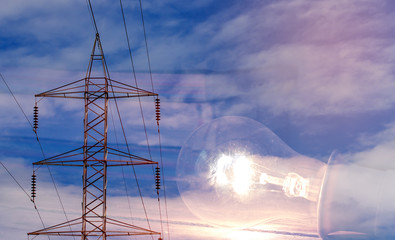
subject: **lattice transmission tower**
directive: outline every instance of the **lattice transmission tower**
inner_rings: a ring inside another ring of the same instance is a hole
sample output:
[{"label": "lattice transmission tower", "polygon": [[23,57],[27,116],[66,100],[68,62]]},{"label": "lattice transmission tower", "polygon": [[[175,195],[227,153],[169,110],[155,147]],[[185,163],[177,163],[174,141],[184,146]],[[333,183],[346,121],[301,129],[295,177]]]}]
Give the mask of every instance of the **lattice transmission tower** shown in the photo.
[{"label": "lattice transmission tower", "polygon": [[[142,235],[154,235],[161,239],[161,233],[107,217],[107,167],[134,165],[158,164],[157,162],[147,159],[116,149],[109,147],[107,143],[108,113],[109,101],[114,99],[153,96],[158,94],[110,79],[99,35],[97,32],[85,78],[70,83],[62,86],[36,95],[36,97],[73,98],[84,100],[84,142],[82,147],[33,163],[35,165],[79,166],[83,168],[82,215],[78,218],[36,231],[27,234],[30,235],[81,236],[82,240],[100,239],[104,240],[108,237]],[[35,131],[38,125],[35,124]]]}]

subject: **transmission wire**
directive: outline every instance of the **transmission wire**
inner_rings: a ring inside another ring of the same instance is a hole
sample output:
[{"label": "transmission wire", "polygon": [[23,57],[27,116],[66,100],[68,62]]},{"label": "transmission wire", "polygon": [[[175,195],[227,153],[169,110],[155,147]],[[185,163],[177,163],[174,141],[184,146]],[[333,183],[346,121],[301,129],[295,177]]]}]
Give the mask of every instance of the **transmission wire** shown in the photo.
[{"label": "transmission wire", "polygon": [[90,0],[87,0],[88,7],[90,14],[91,20],[94,28],[95,34],[96,34],[100,33],[98,31],[98,29],[94,15],[94,14],[91,2]]},{"label": "transmission wire", "polygon": [[[119,107],[116,100],[115,95],[112,84],[110,84],[114,98],[114,100],[116,107],[118,115],[118,119],[119,118],[122,131],[125,142],[125,144],[127,148],[128,154],[130,154],[130,148],[127,140],[126,133],[124,128],[122,119],[120,114]],[[138,183],[137,173],[135,169],[134,164],[130,164],[132,165],[132,169],[135,177],[136,183],[140,197],[144,211],[147,222],[150,231],[151,229],[152,231],[151,226],[148,217],[145,205],[143,199],[141,190],[139,182]],[[108,73],[107,64],[105,63],[107,71],[107,75]],[[153,236],[151,234],[151,236],[153,240]],[[104,53],[103,55],[103,60],[104,58]]]},{"label": "transmission wire", "polygon": [[163,188],[165,203],[165,207],[166,221],[168,233],[168,239],[170,240],[170,232],[169,223],[168,214],[167,197],[166,191],[165,178],[164,170],[163,159],[162,152],[161,137],[159,125],[159,122],[158,125],[158,138],[160,150],[160,156],[162,172],[162,178]]},{"label": "transmission wire", "polygon": [[150,148],[146,126],[145,121],[144,115],[142,107],[141,100],[138,87],[138,83],[136,73],[130,44],[129,35],[127,29],[127,27],[124,12],[122,2],[122,0],[120,0],[120,3],[123,20],[125,33],[127,41],[129,53],[129,55],[132,67],[133,75],[135,83],[135,85],[137,89],[137,97],[139,102],[141,117],[142,115],[142,120],[144,128],[144,130],[146,138],[147,146],[149,154],[150,160],[152,160],[152,156]]},{"label": "transmission wire", "polygon": [[[47,168],[51,177],[52,182],[54,186],[58,199],[60,203],[67,222],[69,221],[62,201],[58,190],[52,173],[48,165],[47,164]],[[0,72],[0,75],[3,81],[7,87],[10,93],[13,97],[19,108],[25,117],[30,126],[33,128],[33,126],[27,116],[25,112],[21,106],[10,88],[4,78],[2,74]],[[38,136],[37,132],[33,130],[34,134],[35,132],[37,142],[39,143],[40,149],[44,159],[46,158],[43,148]],[[38,211],[37,207],[34,201],[29,197],[30,199],[34,204],[35,209]],[[68,225],[71,231],[72,230],[70,224],[68,224]],[[73,238],[74,239],[75,239],[74,235]]]},{"label": "transmission wire", "polygon": [[[28,197],[33,204],[36,211],[39,217],[41,223],[44,229],[45,229],[45,225],[42,218],[40,213],[35,202],[34,201],[31,197],[25,190],[17,180],[1,161],[0,162],[3,167],[12,178],[23,191]],[[23,109],[16,98],[9,86],[5,80],[2,74],[0,72],[0,75],[3,81],[7,87],[10,93],[13,97],[18,106],[28,122],[31,127],[33,128],[33,126],[27,116],[23,110]],[[49,235],[48,234],[48,239],[50,239]],[[38,140],[38,137],[37,138]],[[41,147],[41,144],[40,145]]]},{"label": "transmission wire", "polygon": [[[122,175],[124,184],[125,191],[127,198],[128,205],[130,216],[133,225],[133,217],[131,205],[129,197],[129,193],[128,188],[126,183],[126,179],[124,171],[124,167],[122,165],[121,167],[122,171]],[[114,134],[116,142],[116,144],[119,151],[120,149],[119,143],[118,139],[115,126],[115,123],[111,106],[111,103],[110,106],[110,114],[112,122]],[[136,239],[136,236],[134,236],[134,239]]]},{"label": "transmission wire", "polygon": [[16,183],[22,190],[27,196],[30,200],[30,201],[34,202],[30,195],[29,195],[21,185],[11,173],[7,168],[2,162],[0,159],[0,163],[7,172],[12,178]]},{"label": "transmission wire", "polygon": [[8,89],[8,90],[14,99],[19,108],[22,112],[27,121],[33,130],[33,126],[32,124],[23,110],[21,106],[17,100],[15,96],[11,90],[9,86],[5,80],[2,74],[0,72],[0,75],[4,83]]},{"label": "transmission wire", "polygon": [[143,1],[139,0],[142,23],[144,35],[145,44],[147,60],[148,64],[150,77],[152,90],[154,93],[154,87],[152,75],[151,64],[150,59],[148,46],[146,32],[144,17],[143,13],[142,2]]},{"label": "transmission wire", "polygon": [[[105,58],[103,49],[100,41],[99,40],[98,44],[103,55],[103,60],[110,85],[114,98],[114,102],[116,106],[117,111],[124,138],[128,153],[130,154],[130,150],[127,139],[122,120],[117,102],[111,81],[110,75],[109,73],[107,64]],[[132,167],[136,182],[136,183],[140,197],[144,211],[147,222],[150,231],[151,229],[152,231],[151,226],[148,217],[145,205],[143,199],[141,190],[140,185],[137,178],[137,174],[134,166],[132,163]],[[97,36],[99,34],[95,19],[93,9],[90,0],[88,0],[90,10]],[[153,236],[151,235],[151,236],[153,240]],[[100,36],[99,39],[100,40]]]},{"label": "transmission wire", "polygon": [[[45,227],[45,225],[36,204],[31,197],[21,185],[17,180],[7,168],[2,162],[0,159],[0,163],[7,172],[12,178],[15,182],[27,196],[33,204],[35,209],[37,213],[41,223],[44,229]],[[48,239],[50,239],[49,236],[48,237],[47,235]]]},{"label": "transmission wire", "polygon": [[[122,0],[120,0],[120,4],[124,27],[127,42],[129,53],[129,55],[132,67],[134,79],[136,87],[138,87],[138,85],[134,63],[132,54],[131,49],[128,31],[123,7]],[[152,160],[152,156],[146,128],[145,120],[140,98],[140,96],[138,96],[140,111],[142,118],[146,139],[150,160]],[[160,217],[161,229],[162,234],[164,233],[163,228],[162,213],[160,204],[159,191],[157,191],[158,197],[158,204]],[[147,52],[148,55],[148,47],[146,39],[145,27],[144,23],[144,19],[142,19],[143,21],[144,34]],[[151,79],[151,86],[153,91],[152,91],[154,94],[154,89],[153,85],[151,69],[150,65],[149,63],[149,68]],[[141,2],[140,0],[140,10],[142,14]],[[154,171],[153,167],[152,165],[152,170],[154,174]],[[163,168],[162,171],[163,173]]]},{"label": "transmission wire", "polygon": [[[170,240],[170,233],[169,224],[168,213],[167,198],[165,180],[165,176],[163,162],[162,146],[161,141],[161,136],[160,132],[159,121],[157,121],[158,138],[160,150],[160,157],[162,172],[162,179],[163,187],[165,202],[165,207],[166,219],[168,234],[168,239]],[[153,81],[151,64],[148,45],[147,37],[144,18],[142,3],[142,0],[139,0],[141,16],[143,28],[145,44],[146,49],[146,53],[149,70],[150,80],[151,82],[152,92],[155,92],[154,87]]]}]

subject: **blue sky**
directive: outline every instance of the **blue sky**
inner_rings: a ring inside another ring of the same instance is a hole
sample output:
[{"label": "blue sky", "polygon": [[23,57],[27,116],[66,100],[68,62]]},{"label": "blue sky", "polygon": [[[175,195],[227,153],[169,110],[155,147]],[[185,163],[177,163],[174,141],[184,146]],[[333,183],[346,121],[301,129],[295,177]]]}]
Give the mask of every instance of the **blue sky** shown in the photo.
[{"label": "blue sky", "polygon": [[[215,231],[193,215],[183,204],[177,190],[175,168],[179,149],[192,131],[202,124],[222,116],[245,116],[266,125],[296,152],[326,162],[334,150],[342,154],[347,161],[378,170],[395,171],[393,159],[395,142],[395,83],[394,79],[395,51],[395,5],[392,1],[344,0],[309,1],[305,0],[277,1],[232,0],[228,1],[201,0],[192,2],[173,0],[143,1],[144,12],[155,90],[160,96],[162,104],[161,133],[168,186],[172,239],[234,239],[219,230]],[[38,1],[16,0],[3,0],[0,17],[0,70],[31,120],[35,94],[83,78],[94,39],[94,34],[86,2],[81,0]],[[0,92],[0,106],[3,113],[0,119],[0,157],[25,187],[29,189],[32,162],[41,160],[41,153],[29,126],[3,83]],[[82,103],[78,101],[46,99],[40,102],[39,134],[47,157],[82,145]],[[112,78],[133,84],[130,64],[120,11],[119,4],[101,0],[92,2],[104,50]],[[2,193],[0,199],[0,236],[5,239],[24,238],[26,232],[40,228],[33,207],[5,171],[0,170]],[[140,88],[151,90],[138,1],[123,1]],[[146,155],[145,141],[138,104],[122,100],[120,104],[129,142],[138,154]],[[62,168],[52,168],[63,197],[69,202],[71,215],[79,215],[80,192],[79,187],[80,176],[64,173]],[[58,223],[63,216],[53,196],[53,188],[47,171],[40,170],[39,193],[43,195],[40,205],[46,214],[48,225]],[[142,99],[154,159],[158,157],[157,142],[152,99]],[[122,191],[115,188],[112,195],[120,206],[126,201],[121,199]],[[250,238],[263,238],[260,231],[265,225],[258,225]],[[150,201],[148,180],[143,170],[142,175],[147,196]],[[22,226],[15,219],[22,216],[30,216]],[[246,236],[246,231],[231,236]]]}]

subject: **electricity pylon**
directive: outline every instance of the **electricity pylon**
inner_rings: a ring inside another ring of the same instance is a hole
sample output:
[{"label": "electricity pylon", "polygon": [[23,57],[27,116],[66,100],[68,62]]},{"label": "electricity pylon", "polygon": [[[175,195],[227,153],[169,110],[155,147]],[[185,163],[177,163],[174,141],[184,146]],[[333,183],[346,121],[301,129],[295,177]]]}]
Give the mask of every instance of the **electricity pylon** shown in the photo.
[{"label": "electricity pylon", "polygon": [[[81,236],[82,240],[100,239],[104,240],[112,236],[153,235],[160,235],[160,233],[107,217],[107,168],[115,166],[157,164],[157,162],[140,157],[107,146],[108,112],[109,99],[151,96],[157,96],[157,94],[110,79],[109,74],[104,56],[99,34],[97,33],[95,39],[88,67],[85,78],[36,95],[36,97],[47,97],[84,99],[85,106],[84,117],[84,143],[82,147],[33,163],[33,165],[45,165],[78,166],[83,168],[83,183],[82,216],[78,218],[33,232],[27,233],[30,235]],[[101,68],[101,74],[97,75],[96,71],[92,71],[95,66]],[[80,226],[76,231],[75,226]]]}]

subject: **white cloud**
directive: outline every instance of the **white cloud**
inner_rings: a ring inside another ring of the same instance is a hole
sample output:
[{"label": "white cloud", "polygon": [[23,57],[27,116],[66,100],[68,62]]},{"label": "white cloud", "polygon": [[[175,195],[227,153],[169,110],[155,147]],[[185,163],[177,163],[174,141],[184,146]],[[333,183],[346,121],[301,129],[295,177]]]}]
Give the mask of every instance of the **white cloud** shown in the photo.
[{"label": "white cloud", "polygon": [[[393,104],[395,100],[391,94],[395,87],[395,83],[392,80],[391,65],[387,63],[376,62],[372,59],[364,59],[362,55],[376,55],[374,41],[366,40],[335,44],[325,47],[306,45],[284,45],[273,48],[250,57],[246,62],[261,66],[261,70],[256,70],[253,76],[256,80],[258,86],[252,95],[259,96],[262,102],[272,113],[277,114],[287,111],[303,115],[317,115],[350,113],[389,109]],[[375,56],[381,58],[386,56]]]},{"label": "white cloud", "polygon": [[395,127],[395,123],[391,122],[393,123],[387,125],[384,129],[380,131],[370,135],[365,134],[361,134],[358,143],[363,149],[362,151],[354,152],[349,152],[343,155],[344,161],[355,163],[362,166],[375,169],[384,171],[387,170],[395,170],[395,153],[394,149],[395,145],[395,139],[394,135]]},{"label": "white cloud", "polygon": [[[268,5],[256,3],[252,8],[237,12],[231,9],[212,16],[206,21],[196,26],[188,39],[211,39],[205,43],[207,55],[199,64],[208,67],[208,63],[214,62],[208,69],[233,69],[237,72],[248,68],[250,72],[242,72],[237,78],[234,73],[227,74],[225,78],[215,78],[215,84],[218,95],[224,98],[235,89],[241,94],[239,86],[241,82],[250,88],[245,91],[244,98],[246,102],[258,101],[274,115],[289,112],[304,116],[309,116],[357,113],[375,110],[386,110],[392,107],[395,100],[392,95],[395,85],[392,79],[392,58],[395,54],[393,44],[388,40],[391,29],[387,23],[392,22],[391,16],[385,13],[386,4],[373,4],[368,1],[359,2],[349,1],[323,1],[311,3],[310,1],[280,1]],[[201,43],[194,41],[186,41],[195,44],[199,47]],[[191,51],[182,52],[188,55]]]}]

